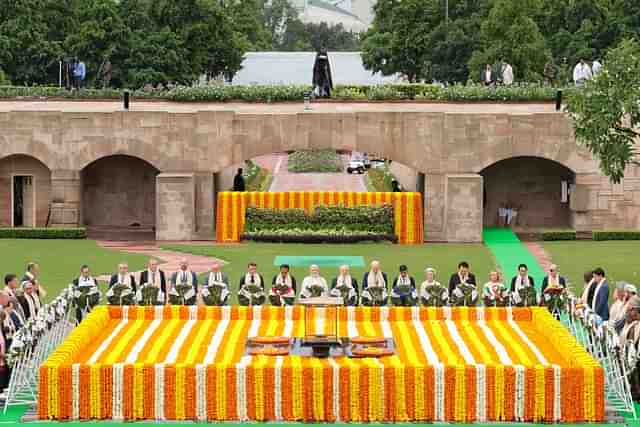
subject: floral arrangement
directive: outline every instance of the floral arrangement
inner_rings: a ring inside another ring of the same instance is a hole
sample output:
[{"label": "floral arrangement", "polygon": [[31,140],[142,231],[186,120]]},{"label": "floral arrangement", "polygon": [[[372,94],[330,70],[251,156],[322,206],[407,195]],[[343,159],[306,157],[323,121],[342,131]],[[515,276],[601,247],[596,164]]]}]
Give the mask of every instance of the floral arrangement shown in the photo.
[{"label": "floral arrangement", "polygon": [[69,289],[72,289],[73,299],[73,305],[83,311],[90,310],[98,304],[100,300],[101,294],[97,286],[93,285],[88,286],[83,284],[78,286],[75,286],[71,284]]},{"label": "floral arrangement", "polygon": [[107,291],[106,296],[109,305],[131,305],[135,304],[135,295],[131,287],[126,284],[116,283]]},{"label": "floral arrangement", "polygon": [[222,306],[227,304],[229,293],[226,283],[223,283],[214,282],[202,287],[201,294],[203,298],[203,302],[208,306]]},{"label": "floral arrangement", "polygon": [[140,286],[136,294],[136,299],[139,305],[147,306],[148,305],[163,305],[165,301],[164,300],[164,294],[160,288],[151,283],[146,283]]},{"label": "floral arrangement", "polygon": [[258,285],[250,283],[246,283],[240,290],[238,294],[238,300],[241,306],[259,306],[265,303],[266,297],[264,291],[262,287]]},{"label": "floral arrangement", "polygon": [[343,305],[348,306],[353,306],[357,305],[358,300],[358,296],[356,290],[352,287],[347,286],[346,284],[341,284],[343,285],[338,285],[329,292],[332,297],[339,297],[343,299]]},{"label": "floral arrangement", "polygon": [[[190,420],[204,422],[238,421],[375,422],[598,422],[604,419],[604,370],[545,308],[504,308],[338,307],[339,336],[394,338],[397,355],[380,360],[340,358],[323,361],[291,355],[245,355],[245,342],[256,333],[277,337],[303,337],[305,328],[304,307],[102,306],[94,309],[40,368],[38,415],[42,420]],[[312,311],[310,320],[320,329],[329,328],[324,311]]]},{"label": "floral arrangement", "polygon": [[197,295],[194,289],[193,285],[186,283],[178,283],[168,292],[169,300],[170,304],[175,305],[195,305],[196,303]]},{"label": "floral arrangement", "polygon": [[478,297],[478,293],[475,285],[464,283],[460,283],[456,287],[450,295],[450,302],[452,306],[461,307],[473,307],[477,305]]},{"label": "floral arrangement", "polygon": [[420,298],[422,305],[430,307],[443,307],[448,305],[449,299],[449,295],[447,287],[443,286],[437,282],[433,283],[424,287],[421,293]]}]

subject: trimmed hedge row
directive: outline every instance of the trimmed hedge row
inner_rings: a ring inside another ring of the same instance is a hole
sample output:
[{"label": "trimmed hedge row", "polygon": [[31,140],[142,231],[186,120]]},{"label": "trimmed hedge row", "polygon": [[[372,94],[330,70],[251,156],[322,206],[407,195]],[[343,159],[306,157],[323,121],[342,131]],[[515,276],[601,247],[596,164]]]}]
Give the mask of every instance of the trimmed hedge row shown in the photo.
[{"label": "trimmed hedge row", "polygon": [[241,240],[251,240],[259,242],[284,243],[347,243],[370,242],[378,242],[387,241],[397,243],[398,237],[394,234],[380,234],[368,232],[332,231],[303,231],[289,230],[285,231],[279,230],[264,230],[257,232],[246,232],[241,235]]},{"label": "trimmed hedge row", "polygon": [[288,171],[294,173],[323,173],[342,172],[344,168],[340,157],[335,150],[302,150],[296,151],[288,155]]},{"label": "trimmed hedge row", "polygon": [[[336,101],[399,101],[406,100],[456,102],[483,102],[488,101],[499,102],[554,101],[557,88],[532,84],[522,84],[505,87],[489,88],[478,85],[454,85],[446,87],[428,84],[389,84],[372,86],[337,86],[332,93],[332,99]],[[305,95],[311,92],[311,86],[301,85],[257,85],[253,86],[211,85],[210,86],[176,87],[170,90],[152,91],[135,90],[130,92],[134,98],[161,99],[179,102],[228,102],[232,101],[253,102],[302,102]],[[36,86],[31,87],[15,86],[0,86],[0,98],[33,97],[56,97],[70,99],[120,99],[124,90],[118,89],[84,89],[77,91],[68,91],[63,88]],[[565,92],[573,90],[569,88]]]},{"label": "trimmed hedge row", "polygon": [[575,230],[552,230],[548,231],[543,231],[542,236],[542,241],[569,241],[577,239],[577,234]]},{"label": "trimmed hedge row", "polygon": [[604,230],[600,231],[593,231],[593,240],[597,241],[616,240],[640,240],[640,231],[618,230]]},{"label": "trimmed hedge row", "polygon": [[245,231],[250,232],[258,232],[266,230],[275,230],[282,231],[293,230],[297,232],[310,231],[322,231],[326,233],[337,232],[365,232],[379,234],[394,234],[393,211],[393,206],[383,206],[359,206],[353,207],[331,206],[320,206],[316,207],[313,214],[309,215],[302,209],[271,209],[250,207],[246,209],[245,218]]},{"label": "trimmed hedge row", "polygon": [[0,228],[0,239],[84,239],[88,236],[85,228]]}]

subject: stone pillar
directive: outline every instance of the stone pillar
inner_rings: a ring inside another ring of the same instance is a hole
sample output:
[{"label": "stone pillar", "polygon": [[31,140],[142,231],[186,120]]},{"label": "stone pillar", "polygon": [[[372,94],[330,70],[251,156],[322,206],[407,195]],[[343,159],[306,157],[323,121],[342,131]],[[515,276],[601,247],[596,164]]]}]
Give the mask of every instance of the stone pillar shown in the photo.
[{"label": "stone pillar", "polygon": [[49,225],[53,227],[76,227],[82,224],[81,215],[81,186],[80,171],[72,170],[53,170],[51,173],[51,212],[49,221]]},{"label": "stone pillar", "polygon": [[162,173],[156,176],[156,240],[192,240],[195,236],[197,227],[196,214],[196,176],[192,173]]},{"label": "stone pillar", "polygon": [[446,236],[444,228],[445,202],[445,190],[446,176],[443,174],[425,174],[423,179],[424,181],[424,193],[423,197],[424,209],[424,219],[425,241],[446,241]]},{"label": "stone pillar", "polygon": [[463,174],[459,175],[446,175],[445,190],[445,201],[444,230],[445,240],[451,242],[482,242],[483,217],[483,200],[482,196],[483,188],[483,179],[481,175],[475,174]]},{"label": "stone pillar", "polygon": [[196,226],[195,234],[192,239],[203,240],[213,240],[215,236],[215,181],[213,172],[207,172],[203,173],[195,173],[196,202],[195,204]]}]

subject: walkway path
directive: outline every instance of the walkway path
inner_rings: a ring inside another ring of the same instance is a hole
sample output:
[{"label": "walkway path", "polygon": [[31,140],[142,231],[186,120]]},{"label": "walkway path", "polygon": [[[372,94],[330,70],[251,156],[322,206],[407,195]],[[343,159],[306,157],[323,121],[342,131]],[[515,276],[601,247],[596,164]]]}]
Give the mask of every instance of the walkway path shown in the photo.
[{"label": "walkway path", "polygon": [[[104,248],[124,252],[146,255],[150,258],[156,258],[160,260],[162,270],[169,276],[179,269],[180,260],[186,258],[192,271],[198,274],[208,272],[214,260],[226,265],[225,261],[212,257],[191,254],[167,250],[161,248],[154,243],[139,242],[105,241],[97,241],[98,245]],[[105,281],[109,281],[110,275],[97,276],[98,280]],[[138,281],[140,271],[132,272]],[[194,244],[194,242],[189,242],[189,244]],[[211,241],[206,243],[210,245]]]},{"label": "walkway path", "polygon": [[[266,167],[272,166],[273,179],[269,191],[273,192],[278,191],[343,191],[366,192],[365,175],[349,174],[345,172],[337,173],[292,173],[288,172],[288,155],[284,153],[276,155],[274,159],[270,161],[266,160],[258,162]],[[348,163],[348,156],[343,156],[343,161]]]}]

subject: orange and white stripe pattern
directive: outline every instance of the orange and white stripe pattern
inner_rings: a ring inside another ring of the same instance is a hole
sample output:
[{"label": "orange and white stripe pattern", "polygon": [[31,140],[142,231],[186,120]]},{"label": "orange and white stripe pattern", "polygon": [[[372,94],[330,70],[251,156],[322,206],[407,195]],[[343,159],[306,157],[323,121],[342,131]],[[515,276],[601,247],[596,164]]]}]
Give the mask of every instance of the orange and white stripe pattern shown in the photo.
[{"label": "orange and white stripe pattern", "polygon": [[40,368],[38,413],[41,419],[97,419],[142,420],[375,422],[415,421],[477,422],[488,421],[561,422],[603,421],[604,417],[604,379],[602,369],[545,309],[458,308],[346,307],[337,310],[339,336],[393,336],[397,354],[382,359],[308,358],[295,355],[274,357],[244,355],[245,342],[249,336],[304,336],[306,316],[317,328],[333,328],[323,312],[304,313],[303,307],[244,307],[164,306],[160,307],[97,307]]},{"label": "orange and white stripe pattern", "polygon": [[221,242],[238,242],[244,229],[246,207],[255,207],[275,209],[285,209],[296,208],[311,212],[318,206],[334,206],[338,205],[348,207],[365,205],[370,206],[391,205],[394,209],[394,228],[400,244],[414,244],[423,243],[424,239],[422,198],[420,193],[414,192],[337,192],[322,191],[318,192],[224,192],[218,193],[216,219],[216,241]]}]

